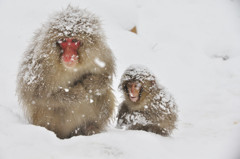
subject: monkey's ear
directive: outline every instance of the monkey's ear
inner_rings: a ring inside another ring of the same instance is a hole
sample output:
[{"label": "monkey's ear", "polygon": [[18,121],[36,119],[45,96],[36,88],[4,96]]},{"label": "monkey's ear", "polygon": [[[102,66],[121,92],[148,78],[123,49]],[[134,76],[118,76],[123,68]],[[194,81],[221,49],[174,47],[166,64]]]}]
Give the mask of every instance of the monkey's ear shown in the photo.
[{"label": "monkey's ear", "polygon": [[120,91],[128,92],[127,86],[127,82],[126,82],[119,84],[118,89],[122,90]]},{"label": "monkey's ear", "polygon": [[128,91],[127,84],[126,84],[122,86],[124,87],[123,88],[126,93],[128,93]]}]

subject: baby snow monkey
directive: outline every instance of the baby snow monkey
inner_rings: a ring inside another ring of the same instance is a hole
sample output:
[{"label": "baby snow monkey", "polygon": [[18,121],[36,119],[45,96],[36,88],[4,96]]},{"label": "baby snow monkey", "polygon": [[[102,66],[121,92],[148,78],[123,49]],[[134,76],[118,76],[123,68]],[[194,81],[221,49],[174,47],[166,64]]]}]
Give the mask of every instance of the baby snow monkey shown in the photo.
[{"label": "baby snow monkey", "polygon": [[121,104],[119,108],[117,127],[123,128],[131,130],[142,130],[155,133],[164,136],[169,136],[176,127],[177,113],[177,107],[175,102],[172,96],[166,92],[162,86],[158,84],[155,77],[146,67],[140,66],[130,66],[125,72],[122,76],[121,81],[119,87],[122,91],[124,95],[124,100]]}]

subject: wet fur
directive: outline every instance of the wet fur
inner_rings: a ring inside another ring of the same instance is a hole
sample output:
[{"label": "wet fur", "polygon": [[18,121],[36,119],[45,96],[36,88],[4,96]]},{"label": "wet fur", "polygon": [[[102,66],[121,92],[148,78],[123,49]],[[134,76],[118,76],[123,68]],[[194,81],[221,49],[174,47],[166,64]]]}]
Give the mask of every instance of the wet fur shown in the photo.
[{"label": "wet fur", "polygon": [[[103,131],[113,113],[115,98],[112,92],[111,84],[115,68],[114,59],[111,51],[105,42],[105,38],[98,20],[96,17],[92,23],[98,26],[99,34],[90,35],[86,33],[76,33],[73,37],[83,42],[83,46],[79,48],[79,64],[77,65],[75,70],[66,69],[60,61],[61,53],[60,55],[61,49],[56,44],[57,40],[66,37],[58,34],[63,32],[54,28],[55,23],[51,21],[46,26],[44,25],[38,30],[33,38],[32,42],[23,56],[24,58],[19,70],[17,84],[17,93],[20,104],[23,106],[26,115],[30,123],[44,127],[56,133],[59,138],[69,138],[76,135],[91,135]],[[100,67],[94,62],[95,57],[105,63],[105,67]],[[26,74],[31,74],[34,80],[26,79]],[[90,12],[88,16],[93,16]]]},{"label": "wet fur", "polygon": [[[177,115],[175,110],[177,105],[173,101],[173,105],[171,109],[168,101],[167,103],[166,101],[166,105],[165,107],[171,112],[167,114],[166,110],[160,108],[162,107],[160,107],[156,108],[151,105],[157,105],[162,102],[162,98],[158,99],[159,100],[154,100],[155,95],[159,94],[161,90],[162,91],[165,91],[161,88],[157,87],[156,82],[155,80],[150,81],[146,80],[142,81],[142,90],[140,95],[140,99],[136,102],[132,102],[129,98],[128,92],[126,88],[126,84],[129,82],[133,82],[137,80],[132,77],[132,79],[125,81],[119,85],[121,89],[124,94],[124,100],[121,104],[119,108],[119,112],[117,117],[118,119],[117,123],[118,127],[122,128],[125,127],[126,129],[133,130],[141,130],[151,132],[162,135],[163,136],[169,136],[176,127],[176,125]],[[134,119],[129,119],[129,116],[134,117],[136,113],[137,113],[143,116],[149,123],[145,124],[139,123],[135,123],[134,125]],[[144,107],[148,105],[148,108]]]}]

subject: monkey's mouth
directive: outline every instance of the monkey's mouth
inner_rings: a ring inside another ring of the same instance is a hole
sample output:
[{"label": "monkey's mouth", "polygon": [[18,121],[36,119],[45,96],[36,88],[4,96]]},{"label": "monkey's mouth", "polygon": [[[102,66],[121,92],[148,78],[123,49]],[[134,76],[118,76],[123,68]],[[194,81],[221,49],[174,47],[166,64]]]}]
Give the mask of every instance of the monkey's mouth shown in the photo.
[{"label": "monkey's mouth", "polygon": [[75,67],[75,66],[78,62],[78,58],[79,60],[78,55],[73,55],[75,54],[71,55],[66,55],[64,56],[63,54],[61,61],[62,59],[62,61],[65,66],[70,68]]},{"label": "monkey's mouth", "polygon": [[132,102],[137,102],[139,98],[138,96],[134,96],[130,93],[129,97]]},{"label": "monkey's mouth", "polygon": [[133,102],[137,102],[138,101],[138,97],[130,97],[130,100]]}]

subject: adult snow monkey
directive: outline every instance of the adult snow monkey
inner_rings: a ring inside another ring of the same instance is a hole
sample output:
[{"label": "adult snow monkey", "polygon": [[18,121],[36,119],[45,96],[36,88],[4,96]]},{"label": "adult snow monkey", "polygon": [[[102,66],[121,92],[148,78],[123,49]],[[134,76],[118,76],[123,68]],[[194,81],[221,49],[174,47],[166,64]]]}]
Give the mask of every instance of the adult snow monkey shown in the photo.
[{"label": "adult snow monkey", "polygon": [[44,127],[56,133],[57,137],[62,138],[69,138],[78,135],[91,135],[103,131],[113,113],[115,100],[111,87],[112,83],[112,78],[115,68],[114,60],[112,52],[106,43],[105,37],[98,18],[93,14],[87,11],[69,6],[66,9],[53,15],[46,24],[45,24],[38,30],[33,38],[31,43],[24,55],[24,57],[19,69],[18,78],[17,93],[20,103],[25,110],[25,113],[30,123]]},{"label": "adult snow monkey", "polygon": [[157,84],[155,76],[144,66],[135,66],[133,65],[128,68],[122,76],[120,86],[119,86],[122,91],[124,95],[124,100],[121,104],[119,110],[117,123],[118,127],[127,129],[132,130],[142,130],[155,133],[164,136],[169,136],[176,127],[177,113],[177,107],[174,100],[172,96],[166,92],[164,88],[158,84]]}]

